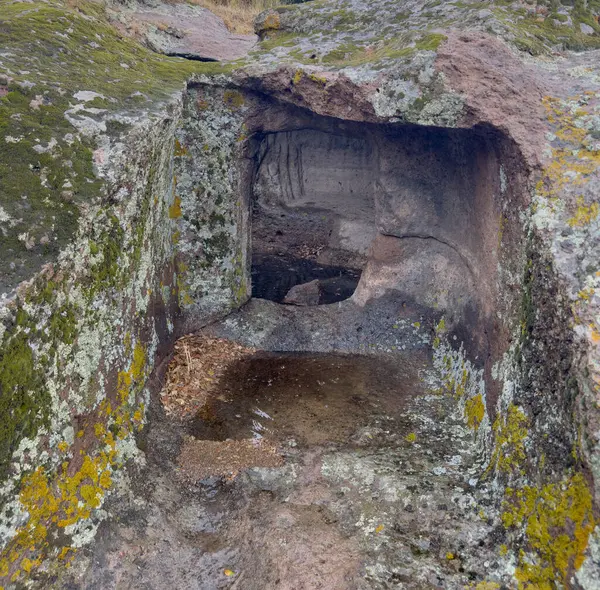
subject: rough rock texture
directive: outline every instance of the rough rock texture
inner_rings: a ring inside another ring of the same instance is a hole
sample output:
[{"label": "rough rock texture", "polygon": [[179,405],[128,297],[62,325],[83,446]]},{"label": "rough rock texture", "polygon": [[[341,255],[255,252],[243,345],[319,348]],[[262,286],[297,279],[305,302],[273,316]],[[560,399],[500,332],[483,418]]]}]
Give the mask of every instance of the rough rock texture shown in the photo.
[{"label": "rough rock texture", "polygon": [[133,37],[141,41],[153,50],[168,55],[177,56],[204,61],[214,61],[231,60],[244,57],[256,43],[257,36],[232,34],[226,27],[222,19],[205,8],[182,3],[176,4],[165,4],[159,1],[138,3],[128,2],[126,8],[117,2],[112,5],[114,10],[109,13],[112,21],[117,27]]},{"label": "rough rock texture", "polygon": [[131,456],[143,460],[133,438],[144,422],[148,399],[147,381],[157,353],[171,342],[177,310],[177,274],[173,236],[175,228],[169,213],[174,204],[173,181],[174,134],[181,114],[181,89],[195,64],[157,56],[120,36],[105,20],[102,6],[84,3],[72,9],[59,2],[3,2],[0,10],[1,68],[0,211],[3,255],[1,265],[2,287],[0,363],[1,539],[0,575],[3,585],[35,579],[41,570],[69,562],[75,549],[93,538],[98,522],[105,516],[100,506],[120,478],[122,464]]},{"label": "rough rock texture", "polygon": [[307,283],[296,285],[289,290],[284,299],[284,303],[289,304],[303,306],[314,305],[318,305],[320,297],[320,291],[319,280],[316,279]]},{"label": "rough rock texture", "polygon": [[[313,354],[308,344],[303,355],[264,353],[230,364],[213,387],[216,394],[204,409],[216,418],[211,423],[195,419],[194,434],[209,441],[181,440],[180,427],[155,414],[148,437],[148,467],[134,479],[135,496],[111,503],[110,509],[118,518],[104,524],[95,544],[84,551],[68,573],[69,588],[91,590],[118,587],[158,590],[166,585],[201,590],[242,587],[249,590],[272,588],[334,588],[376,590],[392,587],[461,588],[483,577],[486,562],[495,563],[497,547],[492,520],[487,518],[487,487],[474,485],[482,467],[473,435],[478,419],[466,423],[452,396],[435,395],[436,381],[422,383],[428,366],[426,348],[388,355]],[[251,443],[248,435],[260,425],[264,438],[254,452],[276,443],[285,463],[260,468],[266,457],[237,455],[249,460],[248,468],[236,478],[198,478],[198,469],[213,463],[215,457],[189,453],[193,444],[216,448],[222,458],[234,444]],[[239,419],[226,421],[224,433],[217,424],[234,412]]]},{"label": "rough rock texture", "polygon": [[[0,260],[3,294],[0,372],[3,471],[0,576],[18,585],[59,564],[93,536],[103,500],[122,470],[114,469],[136,452],[132,433],[144,423],[145,385],[157,351],[178,330],[192,330],[244,303],[250,294],[250,208],[270,174],[282,188],[297,186],[298,162],[318,163],[320,152],[339,149],[327,133],[373,141],[378,159],[364,158],[375,177],[361,178],[361,190],[374,190],[377,233],[355,300],[340,308],[372,310],[381,322],[380,304],[410,302],[434,322],[433,359],[445,392],[452,395],[467,423],[479,416],[475,438],[485,466],[476,479],[486,490],[487,514],[497,532],[497,559],[478,587],[598,587],[600,538],[596,525],[600,495],[600,211],[598,188],[600,181],[600,6],[596,0],[568,4],[334,0],[282,7],[262,14],[256,25],[262,42],[246,61],[226,65],[204,64],[159,56],[116,33],[100,4],[2,0],[0,15],[0,130],[0,224],[4,249]],[[259,315],[265,342],[274,334],[300,345],[279,317],[307,310],[280,311]],[[294,146],[308,147],[307,156],[283,167],[280,153],[293,153]],[[303,183],[319,196],[321,180],[313,175]],[[347,198],[349,184],[343,184],[335,199]],[[261,170],[265,145],[274,149]],[[324,332],[335,334],[335,316]],[[260,331],[253,315],[246,326]],[[349,234],[338,230],[337,245]],[[308,324],[305,339],[315,338]]]}]

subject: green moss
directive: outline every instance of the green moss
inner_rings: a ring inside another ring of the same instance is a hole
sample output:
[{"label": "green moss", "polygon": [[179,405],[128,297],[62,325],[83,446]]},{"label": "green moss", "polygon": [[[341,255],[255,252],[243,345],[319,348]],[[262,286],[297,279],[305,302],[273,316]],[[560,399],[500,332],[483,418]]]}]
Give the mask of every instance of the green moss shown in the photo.
[{"label": "green moss", "polygon": [[[533,55],[540,55],[549,53],[556,47],[573,50],[580,50],[600,48],[600,27],[593,17],[589,8],[582,7],[572,12],[573,24],[569,26],[557,25],[551,16],[539,21],[535,15],[524,14],[523,18],[516,19],[513,11],[502,8],[493,9],[497,17],[511,30],[515,37],[513,42],[519,49]],[[579,24],[584,22],[596,30],[597,35],[586,35],[581,33]]]},{"label": "green moss", "polygon": [[[105,20],[102,7],[92,2],[81,0],[74,9],[59,1],[9,2],[0,0],[0,39],[3,49],[2,65],[12,77],[7,94],[0,98],[0,143],[4,146],[0,153],[0,205],[12,219],[26,219],[13,227],[7,226],[4,244],[14,252],[13,258],[6,256],[0,262],[0,273],[11,286],[28,276],[45,262],[54,258],[60,249],[70,241],[77,227],[80,204],[87,204],[100,194],[101,182],[95,177],[92,164],[93,142],[81,137],[64,114],[79,101],[74,97],[78,91],[91,91],[101,95],[84,104],[82,114],[91,118],[108,118],[107,133],[113,136],[126,130],[127,126],[110,119],[112,112],[133,111],[169,98],[194,73],[217,74],[231,67],[171,58],[154,53],[120,34]],[[106,111],[100,115],[90,113],[87,109],[100,107]]]},{"label": "green moss", "polygon": [[45,372],[37,364],[30,344],[31,332],[34,328],[33,322],[21,308],[17,313],[18,319],[15,325],[5,333],[0,349],[0,477],[5,477],[13,453],[22,439],[35,436],[41,426],[49,426],[50,395],[45,382]]},{"label": "green moss", "polygon": [[408,12],[400,12],[393,17],[391,22],[397,23],[401,23],[405,21],[410,17],[410,13]]},{"label": "green moss", "polygon": [[[73,344],[76,336],[77,319],[81,311],[68,299],[68,289],[65,284],[39,277],[31,287],[23,300],[17,300],[12,324],[7,327],[0,345],[0,478],[5,478],[12,455],[23,438],[33,438],[41,427],[49,426],[51,397],[47,387],[47,372],[58,363],[57,355],[60,345]],[[42,355],[35,352],[45,343],[47,352]],[[31,316],[27,309],[38,309],[39,316]],[[52,309],[48,318],[43,310]],[[60,294],[61,304],[57,303]]]},{"label": "green moss", "polygon": [[322,63],[347,67],[352,66],[357,66],[367,63],[388,62],[386,61],[412,57],[416,51],[435,51],[443,40],[447,39],[444,35],[433,33],[422,34],[418,31],[408,31],[402,34],[391,37],[383,37],[379,39],[372,39],[368,42],[358,42],[352,41],[340,44],[337,48],[322,57]]},{"label": "green moss", "polygon": [[459,2],[453,2],[452,5],[458,8],[462,8],[472,10],[478,10],[489,7],[489,2],[480,2],[468,3],[457,1]]},{"label": "green moss", "polygon": [[401,36],[375,45],[369,44],[357,44],[353,42],[342,44],[321,58],[323,63],[347,67],[352,66],[358,66],[363,64],[403,58],[413,56],[415,49],[409,43],[406,37]]},{"label": "green moss", "polygon": [[[26,219],[27,227],[20,223],[13,228],[8,227],[4,237],[8,247],[17,253],[17,261],[26,263],[22,273],[11,271],[10,266],[15,260],[7,255],[0,260],[0,273],[17,281],[29,274],[26,262],[42,255],[43,261],[56,252],[76,230],[79,213],[77,203],[90,199],[99,186],[93,175],[91,149],[88,145],[77,139],[70,146],[62,139],[74,130],[62,114],[68,105],[64,98],[47,99],[47,104],[42,104],[36,109],[29,106],[36,96],[34,91],[14,87],[0,102],[0,140],[4,146],[0,153],[0,206],[14,219]],[[34,247],[28,249],[18,237],[26,232],[33,241]],[[48,146],[51,141],[57,141],[57,147],[44,153],[36,153],[36,148]],[[69,185],[67,199],[62,194],[67,184]],[[7,143],[7,137],[16,138],[16,143]]]},{"label": "green moss", "polygon": [[213,230],[219,227],[224,227],[226,224],[226,219],[224,215],[213,211],[210,215],[208,219],[208,225],[209,229]]},{"label": "green moss", "polygon": [[436,51],[440,44],[448,38],[444,35],[435,33],[430,33],[432,34],[427,34],[420,38],[415,44],[415,48],[419,50],[423,50]]},{"label": "green moss", "polygon": [[89,266],[88,275],[88,282],[85,288],[88,298],[92,299],[96,294],[106,289],[118,287],[121,283],[123,272],[120,263],[120,259],[123,249],[123,244],[125,233],[121,227],[117,218],[114,214],[108,214],[101,212],[97,219],[100,230],[99,234],[94,241],[94,247],[101,256],[99,260]]},{"label": "green moss", "polygon": [[73,344],[76,334],[76,314],[74,306],[68,304],[64,304],[54,311],[51,315],[48,323],[49,339],[56,347],[59,343],[68,344]]},{"label": "green moss", "polygon": [[[70,526],[90,518],[93,510],[99,507],[106,493],[113,486],[113,470],[122,466],[123,455],[118,448],[118,440],[126,438],[141,428],[144,412],[144,404],[133,405],[129,403],[131,393],[138,395],[143,385],[143,380],[147,373],[145,348],[138,342],[134,348],[129,370],[119,372],[117,399],[103,401],[99,406],[93,422],[77,433],[77,438],[81,438],[86,434],[95,441],[94,445],[88,444],[87,452],[81,451],[70,461],[69,454],[75,449],[65,440],[59,441],[56,450],[63,460],[61,467],[55,472],[47,470],[44,466],[38,466],[23,477],[19,497],[23,512],[29,516],[25,521],[20,523],[16,533],[0,555],[0,584],[16,583],[18,587],[26,586],[32,575],[52,553],[59,549],[58,559],[68,566],[67,554],[73,549],[67,545],[70,536],[64,533]],[[131,354],[131,347],[126,345],[126,356]]]},{"label": "green moss", "polygon": [[240,108],[244,105],[245,101],[243,94],[236,90],[228,89],[223,93],[223,99],[226,105],[232,109],[236,109]]},{"label": "green moss", "polygon": [[299,37],[299,34],[295,32],[277,32],[271,31],[268,38],[261,41],[260,48],[264,51],[270,51],[277,47],[290,47],[295,45]]},{"label": "green moss", "polygon": [[358,23],[358,18],[355,12],[353,11],[343,9],[339,9],[329,13],[328,16],[332,20],[332,24],[336,29],[340,28],[347,29],[351,28]]}]

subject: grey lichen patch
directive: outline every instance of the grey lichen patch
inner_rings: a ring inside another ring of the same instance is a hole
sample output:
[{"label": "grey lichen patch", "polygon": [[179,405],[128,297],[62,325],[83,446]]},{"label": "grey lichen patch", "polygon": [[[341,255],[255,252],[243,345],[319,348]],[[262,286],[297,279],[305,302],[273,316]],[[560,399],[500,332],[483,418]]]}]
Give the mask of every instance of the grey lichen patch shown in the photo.
[{"label": "grey lichen patch", "polygon": [[184,124],[178,135],[175,158],[176,196],[178,207],[173,216],[178,227],[177,247],[179,259],[177,276],[180,304],[192,314],[221,312],[244,301],[246,289],[245,250],[240,247],[246,238],[248,213],[241,201],[236,155],[244,136],[244,114],[248,108],[244,94],[235,88],[216,86],[189,89],[185,97]]},{"label": "grey lichen patch", "polygon": [[[543,237],[546,249],[542,259],[549,268],[548,259],[552,260],[553,271],[561,277],[563,287],[558,291],[562,322],[562,331],[568,334],[565,324],[571,323],[574,331],[564,340],[572,354],[560,359],[563,366],[567,360],[578,358],[563,374],[567,376],[557,380],[569,401],[578,405],[579,426],[571,433],[572,441],[586,460],[596,480],[600,475],[594,455],[597,451],[598,437],[591,425],[596,419],[590,417],[590,401],[597,398],[600,381],[597,358],[600,333],[598,322],[599,299],[598,294],[599,283],[598,253],[600,246],[600,221],[598,217],[598,198],[595,189],[600,171],[600,152],[596,132],[600,125],[598,117],[598,82],[591,71],[586,75],[578,72],[575,77],[580,89],[566,98],[548,97],[544,99],[548,121],[551,127],[548,163],[536,188],[534,204],[533,225],[536,235]],[[554,282],[551,275],[538,269],[536,273],[530,273],[533,297],[545,285]],[[533,318],[536,324],[544,324],[556,334],[556,314],[540,314],[533,300],[533,309],[537,311]],[[529,330],[531,316],[525,324]]]},{"label": "grey lichen patch", "polygon": [[[173,206],[172,181],[173,134],[179,106],[175,102],[167,109],[159,104],[170,91],[168,85],[158,88],[151,114],[123,115],[136,79],[119,79],[109,67],[107,51],[98,49],[96,40],[122,42],[104,23],[92,4],[80,13],[49,4],[35,5],[10,4],[4,30],[16,35],[15,46],[33,41],[24,28],[40,26],[38,40],[45,50],[28,54],[31,67],[55,55],[43,77],[36,78],[36,90],[30,92],[23,69],[15,74],[0,102],[9,119],[0,153],[3,204],[0,218],[5,239],[31,219],[40,226],[46,213],[61,233],[52,253],[53,262],[35,274],[42,260],[36,251],[38,239],[32,228],[22,239],[32,263],[23,267],[31,281],[21,283],[13,297],[2,302],[0,331],[1,463],[0,579],[22,584],[48,556],[65,560],[73,548],[90,541],[103,515],[101,506],[127,457],[139,456],[134,435],[144,423],[148,392],[145,386],[159,342],[168,339],[176,309],[175,294],[163,288],[172,282],[174,228],[167,211]],[[126,43],[139,58],[143,68],[166,67],[164,80],[174,89],[187,74],[175,70],[169,73],[169,59],[152,64],[154,57],[142,48]],[[92,76],[87,84],[67,71],[78,60],[76,49],[90,57],[85,51],[97,51],[98,64],[89,66]],[[114,108],[115,121],[127,121],[109,137],[102,136],[104,122],[97,111]],[[24,212],[11,208],[12,189],[27,192],[15,199]],[[89,138],[76,126],[98,132]],[[150,92],[153,81],[140,81]],[[3,65],[15,57],[3,54]],[[59,216],[73,214],[72,223]],[[27,15],[44,17],[30,22]],[[124,63],[132,53],[120,55]],[[51,34],[55,24],[60,34]],[[64,53],[64,63],[55,57]]]},{"label": "grey lichen patch", "polygon": [[474,434],[481,456],[489,459],[491,426],[487,408],[486,387],[483,371],[475,366],[469,358],[462,344],[457,347],[451,345],[450,328],[446,319],[442,317],[435,327],[433,342],[433,352],[434,382],[440,395],[452,396],[456,400],[458,412],[463,418],[467,426]]}]

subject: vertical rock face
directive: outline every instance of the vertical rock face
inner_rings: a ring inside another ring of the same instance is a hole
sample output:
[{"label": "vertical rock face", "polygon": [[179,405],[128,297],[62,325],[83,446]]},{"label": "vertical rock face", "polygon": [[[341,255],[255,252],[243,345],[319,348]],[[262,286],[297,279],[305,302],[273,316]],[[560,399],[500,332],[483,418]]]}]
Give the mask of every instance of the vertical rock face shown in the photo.
[{"label": "vertical rock face", "polygon": [[98,523],[93,514],[113,485],[117,469],[125,460],[138,456],[134,435],[142,426],[149,398],[145,383],[158,350],[169,342],[177,307],[171,224],[167,213],[172,204],[172,140],[175,120],[171,116],[139,128],[127,137],[137,148],[131,153],[113,156],[114,174],[107,186],[106,204],[90,207],[89,215],[81,219],[77,233],[55,262],[46,264],[30,282],[21,284],[14,295],[2,308],[3,328],[1,356],[2,392],[2,475],[5,481],[2,527],[3,540],[8,543],[3,562],[11,576],[28,564],[43,558],[55,543],[52,521],[71,539],[68,546],[76,547],[91,537]]},{"label": "vertical rock face", "polygon": [[90,2],[70,8],[61,2],[3,3],[0,13],[1,42],[4,49],[0,80],[0,216],[2,251],[0,347],[0,587],[32,582],[40,569],[65,566],[76,549],[91,540],[103,515],[102,503],[124,476],[121,468],[127,460],[143,460],[135,439],[144,424],[149,395],[146,383],[156,358],[170,344],[178,312],[177,271],[174,240],[174,138],[182,110],[181,88],[195,66],[159,57],[120,37],[104,18],[102,7]]},{"label": "vertical rock face", "polygon": [[349,218],[374,223],[374,186],[376,159],[373,146],[364,135],[350,136],[314,130],[301,130],[267,134],[261,143],[258,157],[260,164],[257,171],[254,190],[261,203],[291,207],[315,206]]},{"label": "vertical rock face", "polygon": [[[97,3],[71,8],[57,2],[5,3],[0,16],[0,37],[6,50],[0,61],[0,228],[3,242],[0,371],[1,578],[19,583],[63,560],[94,535],[104,499],[119,479],[124,461],[140,457],[133,434],[143,426],[153,361],[177,331],[191,331],[241,305],[250,297],[250,206],[278,212],[320,208],[330,216],[326,245],[332,253],[351,252],[366,263],[354,300],[358,305],[385,295],[427,306],[435,323],[434,358],[447,394],[454,394],[468,424],[473,422],[487,467],[479,482],[490,487],[489,517],[498,525],[499,562],[485,588],[517,582],[526,589],[560,585],[596,588],[600,573],[597,516],[600,487],[599,413],[600,377],[599,272],[600,94],[598,5],[511,7],[441,3],[435,7],[413,1],[388,5],[383,2],[308,4],[266,12],[258,20],[261,48],[237,68],[184,62],[158,56],[115,34]],[[591,50],[580,54],[564,52],[570,48]]]},{"label": "vertical rock face", "polygon": [[247,98],[236,89],[207,85],[202,87],[192,86],[185,93],[182,125],[177,134],[175,149],[175,205],[170,214],[177,226],[177,251],[179,300],[187,329],[198,328],[202,323],[244,303],[249,297],[248,253],[249,233],[249,203],[244,184],[247,174],[241,160],[241,144],[244,140],[243,115]]}]

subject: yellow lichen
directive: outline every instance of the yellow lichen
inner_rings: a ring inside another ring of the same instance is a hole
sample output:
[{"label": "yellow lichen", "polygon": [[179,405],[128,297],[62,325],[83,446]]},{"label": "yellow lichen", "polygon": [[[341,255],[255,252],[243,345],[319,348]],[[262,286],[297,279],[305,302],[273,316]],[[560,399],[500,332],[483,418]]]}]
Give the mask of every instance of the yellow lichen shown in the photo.
[{"label": "yellow lichen", "polygon": [[126,356],[129,356],[131,352],[132,339],[131,334],[130,332],[126,332],[124,336],[124,343],[123,341]]},{"label": "yellow lichen", "polygon": [[327,82],[327,79],[321,76],[315,75],[317,74],[310,74],[309,77],[312,81],[322,85],[325,86]]},{"label": "yellow lichen", "polygon": [[482,395],[479,394],[467,400],[465,404],[464,414],[468,427],[476,431],[477,431],[485,415],[485,404],[484,406]]},{"label": "yellow lichen", "polygon": [[248,138],[249,137],[247,125],[243,123],[240,128],[240,132],[236,140],[238,142],[242,142]]},{"label": "yellow lichen", "polygon": [[442,318],[436,326],[434,330],[435,334],[433,341],[433,348],[436,349],[440,346],[441,341],[441,337],[445,334],[446,327],[444,318]]},{"label": "yellow lichen", "polygon": [[99,479],[99,486],[105,489],[109,489],[110,488],[112,484],[112,480],[111,475],[109,470],[102,472]]},{"label": "yellow lichen", "polygon": [[468,381],[469,373],[464,363],[463,362],[463,367],[460,380],[453,380],[451,386],[450,390],[456,398],[461,398],[465,395],[466,391],[466,386]]},{"label": "yellow lichen", "polygon": [[134,381],[138,382],[144,377],[144,373],[146,364],[146,355],[144,347],[139,343],[134,346],[133,361],[131,367],[131,375]]},{"label": "yellow lichen", "polygon": [[591,288],[592,287],[587,287],[587,288],[580,290],[578,294],[577,295],[578,299],[582,301],[583,302],[589,302],[595,293],[595,289]]},{"label": "yellow lichen", "polygon": [[[587,131],[578,120],[588,115],[587,105],[590,99],[584,94],[583,96],[573,97],[567,102],[557,98],[545,97],[543,103],[546,109],[548,121],[555,126],[555,136],[562,141],[560,147],[553,147],[550,164],[544,169],[544,177],[536,184],[536,194],[545,199],[548,206],[552,209],[561,196],[564,188],[572,189],[586,184],[593,178],[593,174],[600,166],[600,151],[592,144],[587,143]],[[600,211],[597,203],[586,204],[584,198],[581,194],[577,199],[575,212],[566,222],[573,227],[584,227],[597,218]],[[579,108],[573,109],[572,101],[577,103]]]},{"label": "yellow lichen", "polygon": [[528,423],[527,418],[521,409],[514,405],[510,405],[506,414],[499,415],[494,422],[493,429],[495,436],[495,440],[494,449],[488,470],[495,468],[499,471],[509,473],[521,468],[522,464],[525,459],[525,449],[524,442],[527,436],[528,432],[526,427]]},{"label": "yellow lichen", "polygon": [[303,72],[301,69],[297,69],[293,77],[292,82],[295,86],[296,85],[302,80],[303,76]]},{"label": "yellow lichen", "polygon": [[577,473],[560,482],[547,484],[539,488],[528,486],[515,490],[507,488],[502,521],[506,528],[525,528],[526,550],[520,551],[518,567],[515,574],[521,589],[551,589],[556,587],[556,581],[568,586],[569,573],[582,565],[590,534],[595,526],[592,504],[592,495],[588,485],[581,473]]},{"label": "yellow lichen", "polygon": [[280,15],[276,12],[270,12],[266,17],[262,26],[262,30],[277,30],[281,27],[280,20]]},{"label": "yellow lichen", "polygon": [[505,215],[501,215],[499,219],[498,228],[498,247],[500,248],[501,246],[505,228],[507,223],[507,219]]},{"label": "yellow lichen", "polygon": [[413,432],[411,433],[409,433],[405,438],[406,441],[410,443],[414,443],[415,442],[417,437],[415,433]]},{"label": "yellow lichen", "polygon": [[[122,438],[140,426],[143,419],[144,408],[143,404],[134,410],[130,404],[130,394],[138,394],[143,386],[146,374],[146,350],[139,342],[133,347],[131,364],[129,370],[120,372],[118,378],[118,405],[114,408],[107,398],[101,403],[98,410],[98,422],[93,423],[93,432],[98,442],[94,455],[80,450],[80,464],[76,470],[69,461],[64,461],[55,476],[41,465],[23,478],[19,498],[23,511],[28,514],[28,519],[0,556],[0,577],[16,582],[40,566],[49,551],[49,526],[55,526],[62,529],[91,517],[92,511],[100,506],[106,493],[113,486],[112,471],[119,465],[116,439],[108,426],[115,424],[119,425],[118,437]],[[59,559],[64,560],[69,551],[74,552],[68,547],[64,547],[56,554]],[[67,452],[64,440],[58,445],[61,452]],[[77,438],[82,438],[86,431],[82,429],[77,432]]]},{"label": "yellow lichen", "polygon": [[182,215],[181,203],[181,199],[179,196],[175,196],[173,204],[169,206],[168,210],[169,218],[174,219],[180,218]]},{"label": "yellow lichen", "polygon": [[588,225],[597,218],[600,211],[598,203],[594,202],[587,206],[582,195],[577,198],[577,207],[574,214],[567,222],[571,227],[582,227]]},{"label": "yellow lichen", "polygon": [[186,155],[187,155],[188,151],[186,147],[184,147],[176,138],[174,148],[174,156],[176,157],[180,157]]}]

